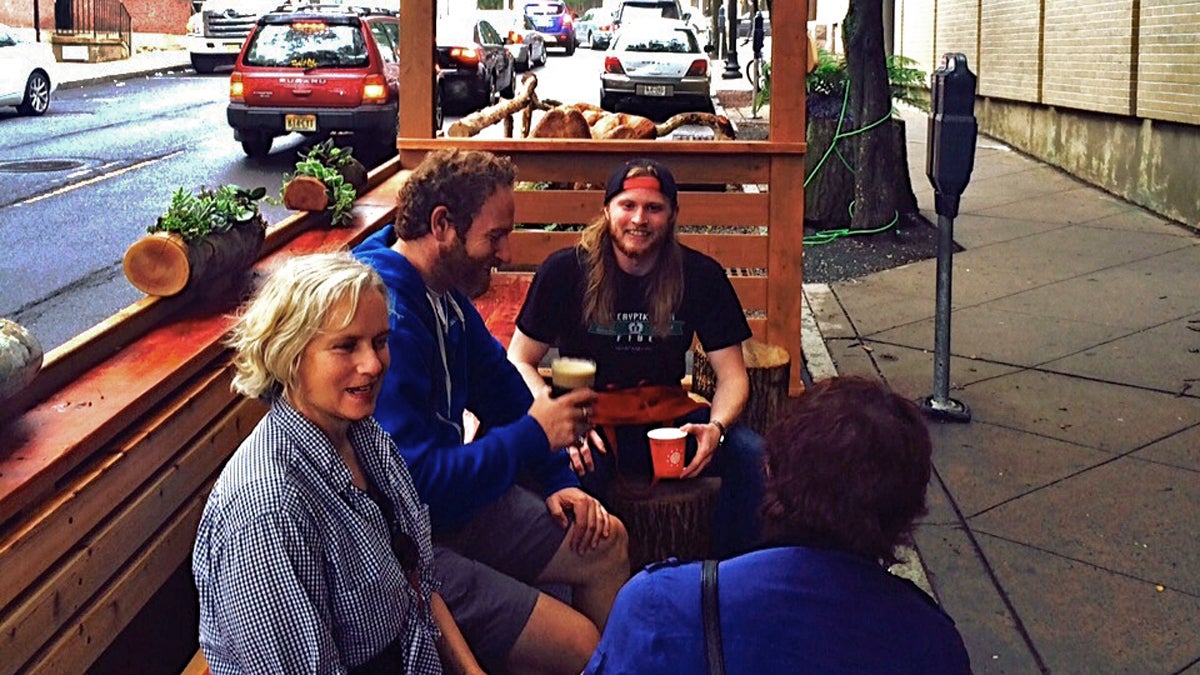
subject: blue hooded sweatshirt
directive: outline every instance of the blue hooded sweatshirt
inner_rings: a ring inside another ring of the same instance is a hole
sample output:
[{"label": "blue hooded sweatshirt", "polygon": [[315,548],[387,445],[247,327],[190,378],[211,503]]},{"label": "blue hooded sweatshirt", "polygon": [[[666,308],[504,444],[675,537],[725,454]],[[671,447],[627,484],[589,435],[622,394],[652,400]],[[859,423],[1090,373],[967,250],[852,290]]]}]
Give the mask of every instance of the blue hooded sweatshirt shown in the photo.
[{"label": "blue hooded sweatshirt", "polygon": [[[527,470],[542,482],[543,497],[579,484],[563,451],[551,452],[547,437],[538,422],[527,414],[534,398],[469,299],[456,289],[448,293],[448,334],[440,341],[438,323],[422,276],[405,257],[390,247],[397,240],[393,228],[387,225],[353,250],[356,256],[379,272],[391,294],[389,349],[392,361],[384,379],[374,416],[394,440],[409,469],[422,500],[429,505],[434,531],[450,530],[466,523],[483,507],[495,501],[515,484],[518,473]],[[462,423],[464,410],[470,410],[488,432],[473,442],[464,445]]]}]

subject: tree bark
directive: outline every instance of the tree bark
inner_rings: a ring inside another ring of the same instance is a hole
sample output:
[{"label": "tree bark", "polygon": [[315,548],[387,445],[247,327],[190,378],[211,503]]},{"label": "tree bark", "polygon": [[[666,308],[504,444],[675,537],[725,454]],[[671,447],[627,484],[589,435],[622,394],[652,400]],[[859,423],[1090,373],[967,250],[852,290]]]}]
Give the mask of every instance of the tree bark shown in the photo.
[{"label": "tree bark", "polygon": [[202,297],[223,292],[237,285],[256,259],[265,239],[266,222],[259,218],[235,225],[228,231],[188,242],[176,233],[156,232],[143,237],[128,247],[123,260],[123,267],[126,277],[136,288],[149,295],[166,297],[176,295],[186,290]]},{"label": "tree bark", "polygon": [[282,197],[283,205],[290,210],[317,212],[325,210],[329,204],[329,197],[327,189],[323,181],[313,176],[301,175],[293,178],[284,185]]},{"label": "tree bark", "polygon": [[667,480],[651,485],[641,478],[623,477],[616,479],[610,492],[611,511],[619,517],[626,528],[629,539],[629,558],[632,571],[638,571],[647,564],[673,556],[683,559],[701,559],[711,556],[713,521],[721,478],[700,478],[684,480]]},{"label": "tree bark", "polygon": [[[791,359],[787,350],[782,347],[753,340],[743,341],[742,350],[750,385],[749,398],[741,416],[741,422],[761,435],[775,422],[788,399]],[[716,376],[703,349],[697,345],[694,352],[691,391],[711,401],[716,389]]]},{"label": "tree bark", "polygon": [[[885,225],[900,215],[915,212],[915,201],[908,172],[906,147],[900,144],[901,153],[897,154],[894,126],[884,123],[856,136],[857,146],[852,163],[856,168],[854,200],[855,206],[851,224],[853,229],[872,229]],[[892,103],[884,50],[883,23],[883,0],[851,0],[844,24],[844,42],[848,77],[850,84],[850,108],[852,112],[852,128],[857,129],[868,127],[890,116]]]}]

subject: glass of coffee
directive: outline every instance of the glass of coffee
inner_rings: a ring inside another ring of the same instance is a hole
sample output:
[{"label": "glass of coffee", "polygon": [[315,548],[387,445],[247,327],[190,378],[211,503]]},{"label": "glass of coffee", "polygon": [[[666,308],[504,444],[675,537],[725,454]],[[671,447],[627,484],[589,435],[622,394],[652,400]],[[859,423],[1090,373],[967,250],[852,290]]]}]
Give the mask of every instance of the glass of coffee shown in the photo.
[{"label": "glass of coffee", "polygon": [[587,359],[561,357],[553,360],[551,366],[551,375],[552,397],[557,397],[572,390],[582,388],[589,388],[594,386],[596,366],[594,361]]}]

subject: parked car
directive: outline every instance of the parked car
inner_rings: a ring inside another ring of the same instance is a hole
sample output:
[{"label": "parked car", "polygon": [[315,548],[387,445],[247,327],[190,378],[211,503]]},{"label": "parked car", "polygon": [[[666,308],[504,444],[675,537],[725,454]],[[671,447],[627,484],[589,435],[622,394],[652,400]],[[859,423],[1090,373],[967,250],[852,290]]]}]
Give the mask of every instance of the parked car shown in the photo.
[{"label": "parked car", "polygon": [[576,37],[580,37],[580,44],[587,44],[594,50],[606,49],[611,42],[613,31],[613,19],[616,12],[610,8],[593,8],[586,11],[582,17],[575,24]]},{"label": "parked car", "polygon": [[515,74],[514,59],[504,43],[504,38],[487,19],[465,20],[447,18],[439,21],[436,29],[437,61],[441,99],[446,106],[465,113],[480,109],[498,100],[501,96],[510,97],[514,96]]},{"label": "parked car", "polygon": [[570,10],[562,0],[539,0],[535,2],[527,2],[523,7],[524,14],[531,19],[535,28],[544,35],[547,41],[563,48],[568,56],[573,54],[578,44],[573,15]]},{"label": "parked car", "polygon": [[712,112],[709,61],[693,31],[683,21],[662,19],[647,19],[628,24],[618,32],[605,56],[601,80],[600,102],[603,109],[613,111],[619,106],[634,102],[658,107],[673,106],[695,111]]},{"label": "parked car", "polygon": [[201,3],[193,2],[194,12],[187,21],[185,41],[193,68],[198,73],[204,74],[213,73],[218,67],[229,67],[234,64],[247,37],[261,16],[276,9],[280,0],[206,0]]},{"label": "parked car", "polygon": [[547,49],[544,37],[534,27],[530,18],[522,13],[503,10],[482,10],[477,13],[479,17],[489,21],[500,33],[506,47],[514,59],[514,65],[517,71],[527,71],[536,66],[545,65],[547,58]]},{"label": "parked car", "polygon": [[[266,14],[258,20],[236,60],[230,79],[230,100],[226,117],[247,156],[262,157],[268,154],[274,138],[294,131],[305,135],[345,133],[356,133],[355,145],[358,150],[395,148],[398,110],[398,61],[395,50],[399,40],[398,16],[385,10],[327,6]],[[435,123],[440,127],[440,105],[435,101]]]},{"label": "parked car", "polygon": [[51,47],[47,44],[19,40],[14,32],[6,25],[0,23],[0,107],[14,106],[20,114],[37,116],[45,113],[49,107],[51,95],[57,86],[57,80],[50,75],[55,69],[56,61]]},{"label": "parked car", "polygon": [[614,16],[613,29],[615,33],[632,22],[651,21],[659,19],[670,19],[681,20],[683,16],[683,11],[678,0],[622,0]]}]

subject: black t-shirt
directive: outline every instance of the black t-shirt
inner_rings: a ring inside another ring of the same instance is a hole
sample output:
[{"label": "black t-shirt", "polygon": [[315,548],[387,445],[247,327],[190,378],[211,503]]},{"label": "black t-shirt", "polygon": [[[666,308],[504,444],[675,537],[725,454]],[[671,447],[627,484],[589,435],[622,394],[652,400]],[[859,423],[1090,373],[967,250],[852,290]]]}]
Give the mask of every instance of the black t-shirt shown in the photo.
[{"label": "black t-shirt", "polygon": [[530,338],[558,347],[561,356],[593,359],[597,362],[596,388],[625,387],[641,384],[678,384],[685,373],[685,356],[696,335],[706,351],[714,351],[740,343],[752,335],[738,298],[724,271],[714,259],[683,246],[684,274],[684,292],[681,305],[675,313],[667,336],[655,336],[645,301],[646,278],[632,276],[618,270],[615,281],[618,285],[614,317],[595,325],[583,326],[584,264],[583,252],[573,247],[552,253],[538,270],[517,320],[517,327]]}]

